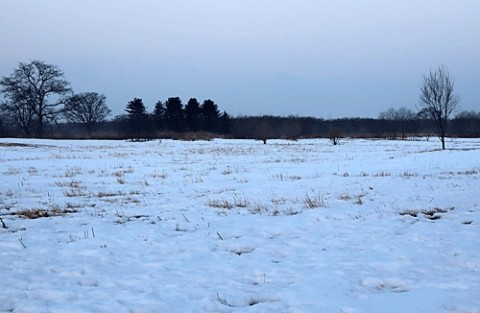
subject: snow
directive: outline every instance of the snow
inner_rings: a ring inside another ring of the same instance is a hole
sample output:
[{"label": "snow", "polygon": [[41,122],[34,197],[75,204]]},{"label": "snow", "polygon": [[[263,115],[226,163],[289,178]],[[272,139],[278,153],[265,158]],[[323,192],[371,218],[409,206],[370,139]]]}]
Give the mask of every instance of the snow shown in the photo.
[{"label": "snow", "polygon": [[[327,140],[269,141],[267,145],[252,140],[221,140],[188,142],[167,140],[143,142],[0,139],[0,216],[8,228],[0,228],[0,312],[341,312],[345,313],[400,312],[443,312],[480,313],[480,139],[449,139],[446,151],[440,151],[438,141],[343,140],[340,146],[333,146]],[[32,219],[23,217],[22,212],[38,210],[49,216]]]}]

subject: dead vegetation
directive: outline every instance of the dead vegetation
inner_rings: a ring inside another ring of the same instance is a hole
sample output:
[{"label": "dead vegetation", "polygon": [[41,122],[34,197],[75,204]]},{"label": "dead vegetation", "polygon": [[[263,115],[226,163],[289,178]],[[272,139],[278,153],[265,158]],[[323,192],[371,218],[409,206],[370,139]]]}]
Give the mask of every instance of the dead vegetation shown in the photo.
[{"label": "dead vegetation", "polygon": [[61,216],[65,216],[65,215],[78,212],[77,210],[73,208],[69,208],[61,209],[62,208],[44,209],[38,208],[36,209],[27,209],[21,210],[15,213],[17,215],[23,218],[28,219],[33,219],[49,217]]},{"label": "dead vegetation", "polygon": [[13,143],[4,142],[0,142],[0,147],[39,147],[43,145],[31,144],[17,143],[11,142]]},{"label": "dead vegetation", "polygon": [[313,196],[309,196],[308,193],[305,197],[304,201],[307,207],[311,209],[316,208],[326,208],[326,204],[324,199],[321,195]]},{"label": "dead vegetation", "polygon": [[442,218],[442,214],[446,213],[455,209],[452,207],[447,209],[441,208],[436,207],[436,208],[422,210],[418,211],[418,210],[407,209],[400,212],[399,211],[399,215],[403,216],[408,215],[412,217],[416,218],[421,214],[430,220],[436,220]]}]

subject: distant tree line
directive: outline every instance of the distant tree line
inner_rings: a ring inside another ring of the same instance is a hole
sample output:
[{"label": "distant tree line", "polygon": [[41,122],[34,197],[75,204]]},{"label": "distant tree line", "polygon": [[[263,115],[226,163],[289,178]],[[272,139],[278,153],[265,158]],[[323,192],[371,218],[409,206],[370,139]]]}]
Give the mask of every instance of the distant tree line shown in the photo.
[{"label": "distant tree line", "polygon": [[[110,120],[95,123],[93,130],[88,134],[84,123],[69,123],[65,122],[49,123],[45,126],[44,137],[53,138],[61,138],[138,139],[170,138],[191,140],[200,139],[210,139],[214,137],[249,139],[254,139],[266,142],[270,139],[284,139],[295,140],[303,138],[321,138],[338,139],[346,137],[355,138],[374,138],[408,140],[417,137],[436,137],[435,129],[436,125],[435,121],[425,118],[418,114],[414,114],[411,118],[383,117],[386,112],[382,112],[378,118],[348,118],[328,119],[309,117],[289,116],[285,117],[277,116],[250,116],[228,117],[228,114],[222,113],[216,123],[206,128],[199,127],[195,130],[186,127],[185,117],[183,117],[184,128],[175,129],[178,125],[175,118],[169,121],[164,117],[160,120],[154,113],[127,114],[118,116]],[[480,138],[480,113],[473,111],[462,111],[448,122],[448,134],[452,137]],[[21,129],[5,120],[4,115],[0,115],[0,137],[25,137]],[[214,132],[210,127],[218,127],[218,131]],[[202,121],[201,114],[196,121]]]},{"label": "distant tree line", "polygon": [[[396,110],[392,108],[385,112],[380,113],[379,118],[348,118],[328,119],[291,116],[287,117],[269,116],[246,116],[233,118],[231,122],[231,136],[235,138],[254,138],[259,140],[276,139],[320,138],[344,137],[359,138],[409,139],[420,136],[429,138],[435,135],[436,121],[422,116],[421,112],[417,113],[407,110],[411,113],[407,116],[389,115],[393,112],[400,113],[407,109],[403,108]],[[453,137],[480,137],[480,112],[470,111],[463,111],[450,120],[447,126],[449,135]]]},{"label": "distant tree line", "polygon": [[131,139],[173,138],[196,140],[217,137],[261,139],[265,144],[270,139],[329,138],[335,145],[344,137],[372,137],[394,139],[405,139],[421,136],[428,137],[437,136],[445,149],[445,136],[460,137],[480,137],[480,113],[473,111],[463,111],[453,116],[460,99],[453,91],[453,81],[444,67],[439,67],[425,76],[419,99],[420,107],[417,113],[405,107],[392,108],[380,113],[377,118],[353,118],[325,119],[312,117],[246,116],[232,117],[225,111],[221,112],[217,104],[211,99],[200,102],[195,98],[191,98],[185,103],[178,97],[172,97],[156,102],[152,112],[148,111],[141,98],[134,98],[125,105],[125,113],[108,120],[111,112],[107,105],[105,95],[94,92],[74,93],[69,83],[64,78],[63,72],[55,66],[39,61],[33,61],[29,63],[20,63],[11,75],[3,77],[0,81],[0,92],[3,96],[0,106],[0,137],[94,138]]}]

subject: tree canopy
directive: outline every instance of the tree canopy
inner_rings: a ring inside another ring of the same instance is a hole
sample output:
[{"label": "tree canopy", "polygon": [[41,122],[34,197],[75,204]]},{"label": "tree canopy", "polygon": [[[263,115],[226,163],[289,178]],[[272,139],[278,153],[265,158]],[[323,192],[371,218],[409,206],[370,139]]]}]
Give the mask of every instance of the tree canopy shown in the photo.
[{"label": "tree canopy", "polygon": [[70,122],[84,124],[87,130],[88,135],[91,135],[91,132],[95,124],[101,122],[105,121],[107,117],[111,112],[106,103],[106,98],[103,94],[99,94],[95,92],[83,92],[85,93],[74,94],[66,99],[63,112],[66,119]]},{"label": "tree canopy", "polygon": [[38,60],[34,60],[29,63],[24,63],[20,62],[18,66],[10,76],[4,77],[0,80],[1,92],[7,99],[2,106],[4,110],[10,113],[14,120],[22,129],[27,137],[32,134],[32,130],[34,123],[36,126],[36,135],[42,138],[45,120],[54,120],[62,112],[56,108],[63,103],[61,97],[71,93],[70,83],[64,79],[64,73],[56,66]]}]

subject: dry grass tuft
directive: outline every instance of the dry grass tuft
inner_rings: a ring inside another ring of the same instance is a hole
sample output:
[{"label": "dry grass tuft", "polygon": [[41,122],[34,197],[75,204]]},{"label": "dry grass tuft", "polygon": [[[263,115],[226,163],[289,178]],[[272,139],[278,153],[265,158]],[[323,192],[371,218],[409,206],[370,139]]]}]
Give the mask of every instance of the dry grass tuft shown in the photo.
[{"label": "dry grass tuft", "polygon": [[98,192],[95,196],[99,198],[111,197],[124,196],[126,195],[126,193],[122,191],[117,191],[115,192]]},{"label": "dry grass tuft", "polygon": [[419,176],[418,173],[413,173],[408,171],[404,171],[406,172],[403,172],[400,176],[404,178],[418,177]]},{"label": "dry grass tuft", "polygon": [[78,181],[72,179],[72,180],[65,182],[66,181],[61,181],[55,182],[55,185],[59,187],[69,187],[73,189],[76,189],[81,187],[81,183]]},{"label": "dry grass tuft", "polygon": [[39,209],[27,209],[19,211],[16,214],[21,217],[27,219],[34,219],[47,217],[60,216],[64,216],[69,213],[74,213],[78,212],[77,210],[72,208],[66,209],[55,208],[48,210],[37,208]]},{"label": "dry grass tuft", "polygon": [[3,172],[4,175],[14,176],[15,175],[19,175],[17,174],[21,173],[21,169],[19,168],[8,168],[7,171]]},{"label": "dry grass tuft", "polygon": [[265,213],[269,211],[269,207],[265,204],[261,203],[258,203],[254,205],[255,206],[248,211],[252,214],[261,214]]},{"label": "dry grass tuft", "polygon": [[358,196],[356,201],[354,203],[358,205],[363,205],[363,200],[362,196]]},{"label": "dry grass tuft", "polygon": [[380,171],[382,172],[379,172],[373,175],[375,177],[387,177],[391,176],[391,173],[384,171]]},{"label": "dry grass tuft", "polygon": [[208,206],[215,208],[227,209],[231,209],[234,207],[233,203],[232,203],[227,200],[222,199],[220,200],[211,200],[208,202]]},{"label": "dry grass tuft", "polygon": [[69,197],[82,197],[89,196],[90,194],[89,192],[78,188],[74,188],[76,189],[73,189],[66,191],[63,192],[64,196]]},{"label": "dry grass tuft", "polygon": [[75,166],[76,167],[67,168],[64,175],[66,177],[70,177],[68,178],[75,177],[77,175],[83,174],[80,168]]},{"label": "dry grass tuft", "polygon": [[475,168],[472,169],[464,171],[459,171],[458,174],[461,175],[475,175],[479,173],[479,169]]},{"label": "dry grass tuft", "polygon": [[407,215],[414,217],[417,217],[418,216],[418,212],[414,210],[409,209],[405,210],[398,213],[402,216]]},{"label": "dry grass tuft", "polygon": [[316,197],[310,197],[307,193],[304,200],[307,207],[312,209],[315,208],[325,208],[326,206],[326,205],[325,201],[321,195],[317,195]]},{"label": "dry grass tuft", "polygon": [[208,206],[215,208],[227,209],[231,209],[235,207],[240,208],[246,208],[249,204],[245,197],[240,197],[236,194],[233,198],[233,201],[229,201],[224,199],[216,200],[211,200],[208,202]]},{"label": "dry grass tuft", "polygon": [[454,209],[453,207],[449,209],[448,209],[439,208],[427,209],[421,211],[417,211],[409,209],[399,212],[399,214],[403,216],[405,215],[409,215],[413,217],[417,217],[420,213],[424,215],[427,219],[434,220],[439,219],[443,216],[439,215],[442,214]]}]

